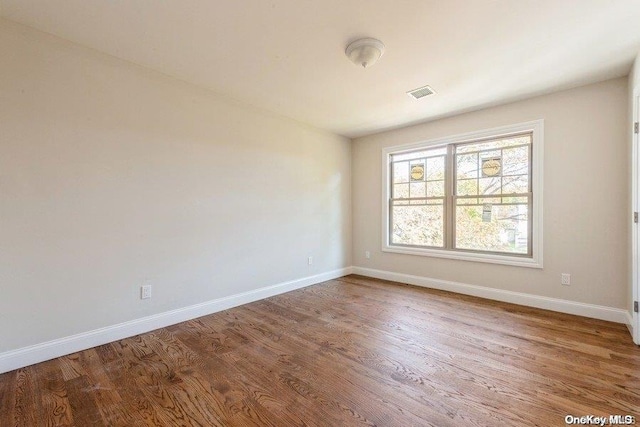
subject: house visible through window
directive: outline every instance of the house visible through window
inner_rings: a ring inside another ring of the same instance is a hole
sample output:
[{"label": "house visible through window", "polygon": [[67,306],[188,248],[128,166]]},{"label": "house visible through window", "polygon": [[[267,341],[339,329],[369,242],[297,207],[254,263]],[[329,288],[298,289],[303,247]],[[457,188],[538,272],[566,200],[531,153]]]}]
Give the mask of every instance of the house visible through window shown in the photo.
[{"label": "house visible through window", "polygon": [[385,186],[387,190],[385,205],[385,250],[408,253],[514,264],[541,266],[541,202],[541,183],[542,129],[543,122],[539,121],[491,131],[487,131],[402,147],[397,147],[385,150]]}]

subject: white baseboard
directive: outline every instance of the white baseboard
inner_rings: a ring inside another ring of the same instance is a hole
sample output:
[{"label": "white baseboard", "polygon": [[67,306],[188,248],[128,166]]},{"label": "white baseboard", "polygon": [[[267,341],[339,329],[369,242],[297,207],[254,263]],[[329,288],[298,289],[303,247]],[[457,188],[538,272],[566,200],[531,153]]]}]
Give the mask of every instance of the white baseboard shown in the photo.
[{"label": "white baseboard", "polygon": [[632,333],[633,324],[632,317],[627,310],[491,288],[418,276],[353,266],[336,270],[209,301],[130,321],[6,352],[0,354],[0,374],[16,369],[143,333],[273,296],[351,274],[354,274],[447,291],[560,312],[626,324]]},{"label": "white baseboard", "polygon": [[178,323],[280,294],[351,274],[351,266],[324,273],[270,286],[169,311],[74,335],[6,352],[0,354],[0,373],[2,373],[76,352]]},{"label": "white baseboard", "polygon": [[627,327],[632,337],[634,337],[634,334],[633,329],[634,331],[633,318],[632,313],[631,313],[627,311],[626,314],[627,319],[626,320]]},{"label": "white baseboard", "polygon": [[448,291],[494,300],[582,316],[630,325],[627,310],[604,306],[583,303],[560,299],[479,286],[418,276],[353,266],[352,273],[365,276],[430,288]]}]

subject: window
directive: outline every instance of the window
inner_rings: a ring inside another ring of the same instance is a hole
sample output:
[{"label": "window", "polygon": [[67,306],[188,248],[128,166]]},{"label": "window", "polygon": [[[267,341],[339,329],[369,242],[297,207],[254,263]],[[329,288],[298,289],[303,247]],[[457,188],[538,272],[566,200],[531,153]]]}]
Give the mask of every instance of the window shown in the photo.
[{"label": "window", "polygon": [[383,152],[383,219],[383,251],[535,267],[542,267],[542,169],[543,121],[522,124],[397,147],[386,148]]}]

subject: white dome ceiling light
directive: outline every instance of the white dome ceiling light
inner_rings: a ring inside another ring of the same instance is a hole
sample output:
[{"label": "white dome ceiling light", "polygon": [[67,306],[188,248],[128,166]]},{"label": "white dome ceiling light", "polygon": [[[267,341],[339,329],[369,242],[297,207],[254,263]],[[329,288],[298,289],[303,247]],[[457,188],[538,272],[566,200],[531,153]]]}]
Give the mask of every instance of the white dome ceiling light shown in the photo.
[{"label": "white dome ceiling light", "polygon": [[362,38],[354,41],[347,46],[345,52],[346,56],[355,64],[364,68],[370,67],[383,55],[385,48],[384,44],[379,40],[372,38]]}]

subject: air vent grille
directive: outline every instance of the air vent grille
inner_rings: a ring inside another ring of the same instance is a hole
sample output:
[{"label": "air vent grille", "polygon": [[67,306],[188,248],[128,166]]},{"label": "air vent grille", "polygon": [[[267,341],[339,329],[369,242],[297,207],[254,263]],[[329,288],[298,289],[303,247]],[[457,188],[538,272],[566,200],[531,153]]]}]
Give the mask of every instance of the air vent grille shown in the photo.
[{"label": "air vent grille", "polygon": [[408,95],[416,100],[430,95],[435,94],[435,92],[431,87],[427,85],[428,86],[421,87],[407,92]]}]

